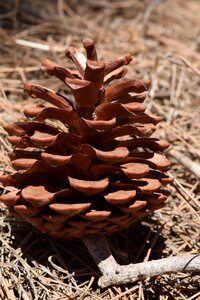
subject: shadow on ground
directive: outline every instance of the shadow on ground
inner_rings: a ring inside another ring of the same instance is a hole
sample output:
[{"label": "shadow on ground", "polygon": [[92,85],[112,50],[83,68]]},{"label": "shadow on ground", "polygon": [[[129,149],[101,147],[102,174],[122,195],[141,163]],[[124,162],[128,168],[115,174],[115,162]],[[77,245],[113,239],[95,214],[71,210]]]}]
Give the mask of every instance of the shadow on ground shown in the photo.
[{"label": "shadow on ground", "polygon": [[[6,220],[10,225],[11,233],[10,233],[13,238],[12,246],[15,250],[21,248],[23,257],[27,262],[31,266],[43,265],[45,268],[49,269],[64,270],[70,273],[74,273],[75,280],[82,282],[94,276],[98,279],[99,272],[89,253],[80,239],[74,240],[57,240],[39,232],[29,224],[21,220],[17,220],[10,216]],[[165,244],[165,240],[158,232],[158,222],[148,218],[147,218],[141,223],[134,224],[127,229],[109,236],[108,239],[111,250],[119,264],[126,264],[140,262],[144,260],[150,248],[152,249],[149,258],[150,260],[161,258]]]}]

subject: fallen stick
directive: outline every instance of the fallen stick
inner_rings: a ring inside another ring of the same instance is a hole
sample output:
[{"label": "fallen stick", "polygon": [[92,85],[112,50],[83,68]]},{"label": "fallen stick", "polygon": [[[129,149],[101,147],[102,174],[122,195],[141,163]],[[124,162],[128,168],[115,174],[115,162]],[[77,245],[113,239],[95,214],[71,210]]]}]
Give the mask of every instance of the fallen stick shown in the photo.
[{"label": "fallen stick", "polygon": [[196,176],[199,178],[200,178],[200,164],[197,163],[192,161],[191,159],[187,157],[182,153],[174,149],[170,149],[169,151],[169,155],[170,155],[174,158],[181,164],[194,174]]},{"label": "fallen stick", "polygon": [[172,257],[165,258],[141,263],[125,265],[119,265],[114,258],[111,253],[106,238],[98,236],[83,236],[83,241],[88,250],[92,256],[99,269],[103,276],[99,278],[98,285],[103,288],[116,284],[125,284],[143,280],[148,277],[160,276],[167,273],[182,272],[196,272],[200,271],[200,255],[196,254],[189,254],[179,255]]},{"label": "fallen stick", "polygon": [[16,44],[35,49],[39,49],[45,51],[52,51],[50,50],[57,52],[62,52],[64,51],[66,47],[65,46],[53,45],[46,44],[42,43],[39,43],[32,41],[20,39],[16,39],[15,42]]}]

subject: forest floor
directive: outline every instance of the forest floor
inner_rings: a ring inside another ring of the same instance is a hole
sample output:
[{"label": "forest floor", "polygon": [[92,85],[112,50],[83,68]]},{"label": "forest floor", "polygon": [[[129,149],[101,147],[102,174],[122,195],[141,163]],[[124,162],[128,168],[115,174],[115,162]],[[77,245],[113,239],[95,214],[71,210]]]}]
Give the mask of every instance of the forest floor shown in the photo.
[{"label": "forest floor", "polygon": [[[200,23],[200,0],[183,1],[179,0],[123,0],[105,0],[101,1],[83,0],[43,0],[9,0],[0,2],[0,126],[0,172],[10,172],[11,168],[7,154],[11,149],[2,126],[6,123],[22,119],[22,110],[29,100],[23,95],[23,83],[28,80],[56,90],[62,88],[59,83],[44,75],[40,69],[40,61],[47,58],[67,66],[64,49],[73,44],[80,49],[83,38],[90,37],[95,40],[100,58],[110,59],[129,51],[134,58],[129,67],[128,76],[132,78],[152,79],[152,84],[146,103],[148,111],[163,117],[163,121],[158,128],[159,137],[169,142],[170,146],[166,153],[172,163],[170,174],[175,178],[174,183],[170,186],[171,194],[166,206],[141,222],[109,238],[109,244],[115,256],[120,263],[140,262],[183,253],[199,253],[200,217],[199,213],[200,199]],[[34,230],[31,226],[8,215],[7,209],[1,204],[0,223],[1,227],[0,246],[0,287],[0,299],[49,300],[68,299],[149,300],[153,299],[164,300],[191,300],[200,299],[200,274],[178,273],[170,274],[123,286],[113,286],[103,290],[98,287],[97,283],[99,272],[81,241],[56,241]],[[1,192],[7,191],[1,186]]]}]

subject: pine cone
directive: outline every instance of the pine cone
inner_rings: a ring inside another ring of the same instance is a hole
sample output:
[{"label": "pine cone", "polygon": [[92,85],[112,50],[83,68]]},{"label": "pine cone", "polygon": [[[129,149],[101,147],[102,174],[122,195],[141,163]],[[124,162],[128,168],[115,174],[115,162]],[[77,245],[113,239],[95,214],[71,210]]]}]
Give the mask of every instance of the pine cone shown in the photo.
[{"label": "pine cone", "polygon": [[[8,139],[15,149],[9,155],[16,173],[1,176],[0,181],[6,186],[11,186],[17,189],[0,197],[1,201],[5,203],[13,214],[24,219],[41,231],[55,237],[64,239],[77,238],[86,234],[109,234],[126,227],[157,209],[162,207],[169,193],[163,187],[172,180],[164,173],[170,164],[166,157],[161,152],[168,147],[167,143],[150,137],[161,118],[147,115],[143,102],[145,98],[144,92],[148,90],[150,85],[150,80],[117,80],[123,78],[128,71],[125,67],[132,59],[130,54],[125,54],[109,62],[98,61],[94,42],[87,38],[83,43],[87,55],[87,59],[73,47],[66,50],[66,56],[71,59],[76,67],[75,71],[68,69],[48,60],[42,62],[42,69],[51,76],[55,76],[66,84],[72,95],[71,100],[62,95],[42,86],[26,82],[24,89],[32,98],[39,98],[49,103],[48,107],[41,105],[23,110],[27,120],[7,125],[5,129],[9,135]],[[50,118],[55,123],[47,123]]]}]

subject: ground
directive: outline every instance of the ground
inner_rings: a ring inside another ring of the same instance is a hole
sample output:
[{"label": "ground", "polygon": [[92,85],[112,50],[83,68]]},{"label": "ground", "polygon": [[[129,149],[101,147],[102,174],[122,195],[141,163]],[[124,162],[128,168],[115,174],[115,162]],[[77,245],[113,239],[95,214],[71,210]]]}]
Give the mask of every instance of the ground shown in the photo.
[{"label": "ground", "polygon": [[[146,103],[148,110],[164,118],[157,131],[159,136],[171,143],[167,153],[172,163],[170,173],[175,179],[170,188],[171,196],[166,206],[138,224],[109,238],[110,246],[115,256],[120,263],[140,262],[182,253],[199,253],[199,232],[200,166],[199,162],[200,152],[200,53],[200,24],[199,20],[200,8],[199,0],[184,1],[180,0],[148,0],[144,1],[134,0],[115,1],[69,0],[43,0],[9,0],[0,2],[0,35],[1,39],[0,52],[0,125],[22,118],[22,108],[31,102],[23,94],[23,82],[30,80],[56,90],[63,88],[59,83],[43,75],[40,69],[40,61],[47,58],[63,64],[67,63],[63,50],[71,44],[80,47],[83,38],[92,37],[96,42],[100,57],[113,58],[124,52],[130,52],[134,59],[129,67],[129,78],[152,79],[152,84]],[[200,274],[189,274],[181,273],[167,275],[120,287],[115,286],[102,290],[97,287],[98,270],[81,241],[56,241],[39,233],[27,224],[8,215],[5,207],[1,205],[1,238],[0,270],[1,299],[111,299],[131,299],[157,299],[161,300],[174,299],[200,299]],[[5,131],[0,127],[1,155],[0,172],[10,172],[11,169],[7,155],[10,150],[10,146],[6,139]],[[6,191],[1,186],[1,192]]]}]

